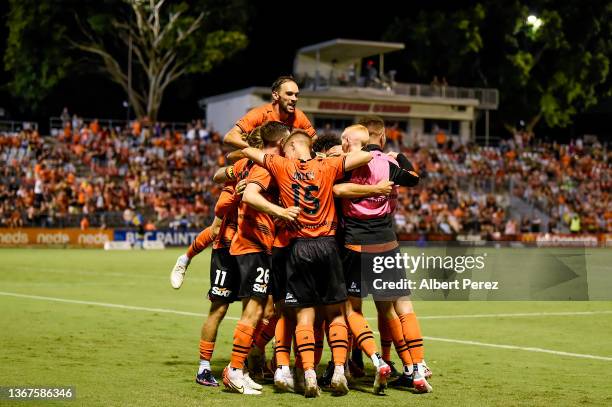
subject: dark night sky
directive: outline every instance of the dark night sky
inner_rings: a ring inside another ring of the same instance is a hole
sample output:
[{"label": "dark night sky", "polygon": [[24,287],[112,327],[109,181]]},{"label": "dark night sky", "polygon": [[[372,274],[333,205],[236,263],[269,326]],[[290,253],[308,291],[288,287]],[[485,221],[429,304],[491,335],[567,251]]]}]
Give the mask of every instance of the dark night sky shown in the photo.
[{"label": "dark night sky", "polygon": [[[296,50],[304,46],[336,38],[379,40],[391,22],[423,8],[456,8],[471,2],[463,0],[452,2],[440,0],[396,2],[385,0],[361,4],[355,2],[311,0],[305,3],[257,0],[252,3],[250,21],[246,30],[249,40],[248,47],[206,75],[184,77],[169,88],[165,94],[160,114],[162,120],[184,121],[203,116],[203,111],[199,109],[197,102],[200,98],[256,85],[267,86],[279,75],[291,73]],[[58,116],[64,106],[83,117],[115,118],[125,118],[125,108],[121,105],[126,98],[121,88],[99,75],[77,75],[74,80],[67,79],[54,91],[45,107],[45,111],[35,118],[19,110],[4,88],[0,88],[0,106],[8,110],[16,119],[36,119],[44,127],[49,116]],[[604,131],[610,134],[612,129],[607,120],[601,126],[597,117],[584,115],[577,118],[575,127],[569,131],[573,133],[599,132],[597,127],[604,126]],[[7,31],[3,23],[0,29],[0,54],[4,53]],[[393,69],[393,54],[389,54],[385,59],[387,69]],[[415,80],[399,72],[397,76],[398,81],[410,82]],[[5,15],[8,9],[7,2],[0,2],[0,14]],[[6,73],[0,71],[0,84],[7,81]]]},{"label": "dark night sky", "polygon": [[[329,4],[321,1],[312,1],[301,7],[299,16],[288,10],[296,8],[296,3],[260,1],[254,9],[251,28],[247,31],[249,38],[249,46],[233,58],[206,75],[184,78],[169,89],[162,107],[161,118],[185,119],[202,114],[196,103],[202,97],[226,92],[254,85],[267,86],[279,75],[292,73],[294,56],[297,49],[304,46],[335,38],[379,40],[395,14],[390,12],[390,7],[378,7],[368,11],[368,20],[365,19],[364,10],[354,5],[346,6],[340,14],[329,9]],[[369,25],[369,21],[376,22]]]}]

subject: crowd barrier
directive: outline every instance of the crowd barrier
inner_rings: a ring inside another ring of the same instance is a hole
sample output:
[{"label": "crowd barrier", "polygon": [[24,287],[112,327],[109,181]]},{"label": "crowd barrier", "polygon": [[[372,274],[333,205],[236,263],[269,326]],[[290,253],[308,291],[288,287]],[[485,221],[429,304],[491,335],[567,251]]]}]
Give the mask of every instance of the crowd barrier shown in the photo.
[{"label": "crowd barrier", "polygon": [[[0,228],[0,247],[35,246],[104,247],[106,242],[127,242],[134,245],[139,239],[137,231],[125,229],[93,229],[83,230],[76,228],[53,229],[41,228]],[[489,242],[505,242],[540,247],[612,247],[612,234],[557,234],[529,233],[514,235],[489,236],[481,235],[461,235],[404,233],[397,236],[400,241],[421,242],[456,242],[468,244],[485,244]],[[160,242],[166,247],[186,247],[194,240],[200,231],[196,229],[180,230],[166,229],[151,231],[146,231],[143,237],[145,242]]]},{"label": "crowd barrier", "polygon": [[82,230],[75,228],[56,229],[40,228],[18,228],[12,229],[4,228],[0,228],[0,246],[70,246],[93,247],[103,247],[105,242],[113,240],[113,231],[100,229]]}]

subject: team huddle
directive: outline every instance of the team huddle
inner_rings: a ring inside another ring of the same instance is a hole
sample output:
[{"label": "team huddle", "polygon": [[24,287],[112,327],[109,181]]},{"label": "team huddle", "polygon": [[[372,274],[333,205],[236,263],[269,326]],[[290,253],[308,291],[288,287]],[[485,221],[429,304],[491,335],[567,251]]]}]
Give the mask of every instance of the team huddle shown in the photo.
[{"label": "team huddle", "polygon": [[[209,298],[212,306],[202,329],[200,344],[200,364],[195,382],[209,386],[219,386],[210,367],[218,327],[232,301],[242,300],[242,314],[235,327],[231,360],[222,373],[222,381],[229,390],[244,394],[261,394],[262,388],[248,373],[261,360],[266,344],[274,338],[274,386],[279,391],[292,391],[313,398],[321,394],[320,385],[330,387],[334,395],[348,394],[350,375],[348,352],[354,349],[366,354],[375,369],[373,394],[383,394],[392,373],[398,378],[391,384],[411,388],[420,393],[433,391],[428,381],[431,374],[424,361],[423,340],[407,289],[377,289],[372,283],[374,277],[396,282],[405,276],[403,268],[388,268],[381,274],[373,274],[373,260],[381,256],[395,257],[400,251],[392,223],[399,186],[415,186],[420,180],[409,160],[402,154],[382,152],[385,142],[384,121],[378,117],[365,117],[357,124],[347,127],[340,137],[328,135],[318,137],[308,119],[296,106],[299,92],[298,85],[291,77],[279,77],[272,86],[272,102],[249,111],[225,136],[224,142],[236,148],[230,155],[233,164],[219,170],[213,179],[224,186],[215,208],[214,223],[200,233],[184,255],[180,256],[171,273],[172,286],[179,289],[191,259],[212,242]],[[370,327],[362,312],[362,298],[373,296],[376,307],[382,348],[380,353]],[[325,337],[331,350],[332,359],[324,376],[318,379],[315,370],[321,359]],[[390,362],[392,343],[404,365],[398,373]],[[295,352],[294,369],[290,368],[292,346]]]}]

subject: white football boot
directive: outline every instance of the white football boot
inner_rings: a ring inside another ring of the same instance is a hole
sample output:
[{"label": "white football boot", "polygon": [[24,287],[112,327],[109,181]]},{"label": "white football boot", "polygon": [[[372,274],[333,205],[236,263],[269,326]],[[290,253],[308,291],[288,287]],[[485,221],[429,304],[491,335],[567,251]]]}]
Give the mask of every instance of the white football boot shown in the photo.
[{"label": "white football boot", "polygon": [[178,289],[183,285],[184,277],[190,262],[190,259],[184,254],[179,256],[174,267],[171,272],[170,278],[171,284],[174,289]]},{"label": "white football boot", "polygon": [[238,369],[233,369],[228,366],[223,370],[223,382],[226,388],[233,392],[248,395],[261,395],[261,391],[251,388],[246,381],[243,374],[242,370]]}]

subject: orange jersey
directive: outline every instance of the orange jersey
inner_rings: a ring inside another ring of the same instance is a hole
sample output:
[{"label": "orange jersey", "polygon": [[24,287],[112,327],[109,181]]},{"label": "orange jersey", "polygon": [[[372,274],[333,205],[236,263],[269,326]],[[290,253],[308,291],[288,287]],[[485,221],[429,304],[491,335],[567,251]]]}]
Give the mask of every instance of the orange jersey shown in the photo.
[{"label": "orange jersey", "polygon": [[337,216],[333,196],[333,188],[334,182],[343,176],[345,157],[321,158],[306,160],[292,160],[273,154],[265,154],[264,165],[274,177],[279,188],[281,202],[284,207],[297,206],[302,209],[297,219],[298,229],[294,236],[310,238],[335,235],[337,227]]},{"label": "orange jersey", "polygon": [[236,125],[241,129],[243,133],[249,133],[255,128],[269,121],[275,121],[282,122],[292,130],[295,129],[302,129],[311,137],[315,136],[316,132],[306,115],[300,110],[296,108],[294,114],[289,115],[288,119],[284,120],[281,120],[272,103],[269,103],[250,110],[247,114],[237,121]]},{"label": "orange jersey", "polygon": [[222,223],[217,237],[213,243],[213,249],[229,248],[232,240],[237,230],[237,214],[239,199],[236,199],[235,190],[235,182],[228,182],[224,187],[215,206],[215,216],[222,218]]},{"label": "orange jersey", "polygon": [[[255,209],[245,203],[241,202],[238,207],[238,229],[231,246],[230,250],[230,254],[235,255],[263,252],[270,254],[275,235],[275,226],[274,221],[271,216]],[[278,191],[268,171],[257,165],[252,165],[248,171],[247,184],[254,183],[258,185],[262,188],[262,195],[270,202],[278,202]]]},{"label": "orange jersey", "polygon": [[292,229],[284,222],[276,218],[275,223],[275,232],[276,230],[273,246],[277,248],[282,248],[286,247],[290,244],[292,239],[296,236],[296,231]]}]

